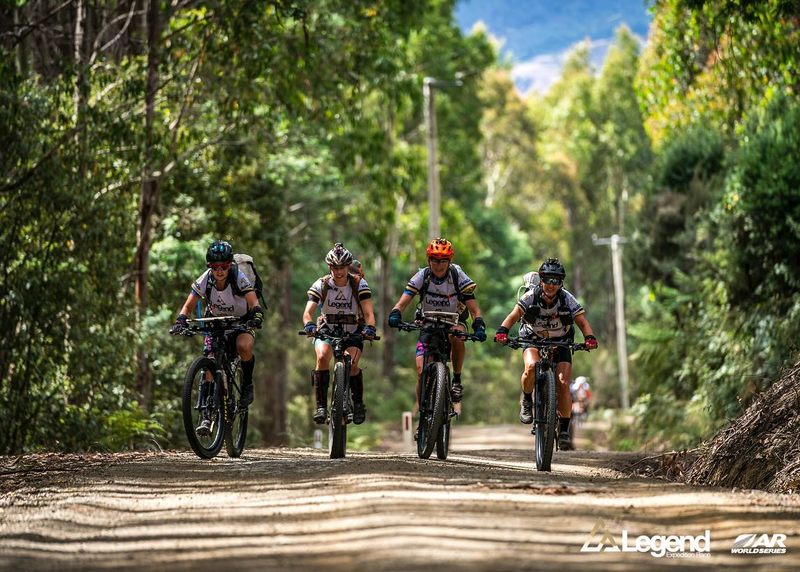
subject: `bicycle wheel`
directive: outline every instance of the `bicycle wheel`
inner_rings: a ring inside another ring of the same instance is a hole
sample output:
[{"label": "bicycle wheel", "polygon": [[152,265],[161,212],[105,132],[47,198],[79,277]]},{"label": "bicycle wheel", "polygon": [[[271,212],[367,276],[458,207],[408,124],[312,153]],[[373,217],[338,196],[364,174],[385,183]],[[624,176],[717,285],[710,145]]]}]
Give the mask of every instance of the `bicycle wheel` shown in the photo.
[{"label": "bicycle wheel", "polygon": [[225,445],[229,457],[236,458],[240,457],[243,451],[247,435],[248,423],[248,407],[240,405],[243,373],[240,360],[237,356],[232,365],[234,379],[228,385],[228,390],[226,402],[228,413],[225,426]]},{"label": "bicycle wheel", "polygon": [[[193,451],[201,458],[212,458],[218,454],[222,446],[224,434],[223,412],[215,396],[221,396],[221,383],[215,382],[211,384],[211,390],[205,399],[201,400],[201,391],[200,384],[204,382],[207,370],[213,372],[216,368],[214,360],[207,357],[198,357],[189,367],[185,376],[182,399],[182,409],[184,426],[189,443]],[[205,416],[210,422],[209,435],[198,435],[196,430]]]},{"label": "bicycle wheel", "polygon": [[334,369],[333,389],[332,396],[331,410],[329,418],[329,448],[330,458],[344,458],[346,454],[346,444],[347,422],[345,410],[346,391],[347,393],[345,364],[342,362],[336,362]]},{"label": "bicycle wheel", "polygon": [[556,389],[555,378],[551,369],[537,375],[537,387],[535,428],[536,434],[535,443],[536,465],[538,471],[551,471],[551,462],[555,441],[556,417]]},{"label": "bicycle wheel", "polygon": [[444,422],[447,385],[447,377],[445,365],[440,361],[429,365],[427,388],[425,412],[421,411],[420,424],[421,429],[418,440],[418,453],[421,458],[425,459],[429,458],[436,444],[440,428]]},{"label": "bicycle wheel", "polygon": [[451,423],[449,419],[441,425],[438,433],[436,446],[437,456],[440,460],[446,460],[449,452],[449,446]]}]

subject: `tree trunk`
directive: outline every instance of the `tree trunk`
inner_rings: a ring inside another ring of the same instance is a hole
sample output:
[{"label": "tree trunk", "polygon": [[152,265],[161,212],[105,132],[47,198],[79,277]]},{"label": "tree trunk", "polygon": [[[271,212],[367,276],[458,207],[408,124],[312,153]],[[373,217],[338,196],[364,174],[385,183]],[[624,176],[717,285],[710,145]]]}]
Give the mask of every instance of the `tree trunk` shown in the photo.
[{"label": "tree trunk", "polygon": [[279,333],[271,342],[269,349],[264,357],[263,377],[257,383],[257,398],[263,413],[259,425],[266,445],[278,446],[287,444],[287,392],[288,370],[288,351],[285,344],[280,342],[280,337],[291,335],[291,265],[283,264],[275,277],[273,291],[276,295],[275,301],[276,323],[271,326],[272,331]]},{"label": "tree trunk", "polygon": [[[135,290],[137,309],[137,332],[141,329],[148,307],[148,277],[149,255],[152,239],[152,222],[158,198],[159,182],[153,177],[154,145],[153,127],[154,123],[154,105],[158,83],[159,52],[158,45],[160,34],[160,13],[158,0],[150,0],[147,10],[148,66],[145,99],[145,140],[143,178],[139,209],[139,221],[137,233],[136,272]],[[140,404],[145,411],[149,410],[152,394],[152,378],[145,344],[141,341],[137,350],[137,376],[136,385],[141,399]]]}]

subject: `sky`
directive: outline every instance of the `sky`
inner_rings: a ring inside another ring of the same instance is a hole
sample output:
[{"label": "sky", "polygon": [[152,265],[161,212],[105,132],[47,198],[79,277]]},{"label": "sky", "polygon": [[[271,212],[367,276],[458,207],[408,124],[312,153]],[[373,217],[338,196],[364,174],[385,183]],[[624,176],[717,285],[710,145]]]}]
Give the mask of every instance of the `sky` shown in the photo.
[{"label": "sky", "polygon": [[624,23],[644,44],[651,20],[646,0],[458,0],[456,7],[456,20],[463,32],[468,34],[479,21],[490,35],[502,41],[501,53],[513,62],[512,77],[520,93],[526,95],[533,91],[543,94],[557,79],[566,56],[577,43],[588,40],[590,44],[590,55],[593,66],[599,70],[614,36],[615,29]]}]

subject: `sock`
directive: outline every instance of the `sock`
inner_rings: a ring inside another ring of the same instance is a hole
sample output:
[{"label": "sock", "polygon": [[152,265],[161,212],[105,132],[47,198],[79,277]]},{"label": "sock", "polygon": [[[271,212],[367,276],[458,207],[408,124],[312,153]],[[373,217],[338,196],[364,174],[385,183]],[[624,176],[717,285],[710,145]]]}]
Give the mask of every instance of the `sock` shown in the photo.
[{"label": "sock", "polygon": [[568,432],[569,430],[570,421],[570,417],[562,417],[560,418],[559,419],[560,427],[560,431],[563,432]]},{"label": "sock", "polygon": [[253,373],[255,361],[255,356],[248,361],[242,361],[241,363],[243,374],[243,385],[251,385],[253,378]]},{"label": "sock", "polygon": [[330,374],[329,370],[315,370],[312,375],[313,382],[316,389],[316,399],[317,407],[326,407],[329,384]]},{"label": "sock", "polygon": [[359,371],[359,373],[355,375],[351,375],[350,380],[350,384],[353,400],[354,403],[358,403],[363,402],[363,371]]},{"label": "sock", "polygon": [[532,398],[533,392],[527,393],[523,391],[523,400],[528,403],[532,403]]},{"label": "sock", "polygon": [[453,376],[453,384],[460,384],[461,382],[461,374],[460,372],[458,373],[454,373]]}]

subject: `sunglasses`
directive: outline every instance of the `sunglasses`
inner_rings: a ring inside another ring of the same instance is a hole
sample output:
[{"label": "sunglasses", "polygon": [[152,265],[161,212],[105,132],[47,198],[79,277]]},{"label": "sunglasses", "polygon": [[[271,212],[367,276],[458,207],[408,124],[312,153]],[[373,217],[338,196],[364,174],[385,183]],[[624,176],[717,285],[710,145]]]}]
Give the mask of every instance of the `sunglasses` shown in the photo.
[{"label": "sunglasses", "polygon": [[213,270],[211,271],[224,270],[228,270],[232,264],[228,263],[210,263],[206,265]]},{"label": "sunglasses", "polygon": [[431,258],[429,259],[431,263],[440,264],[444,263],[449,262],[449,259]]},{"label": "sunglasses", "polygon": [[561,285],[563,284],[563,280],[559,278],[551,277],[542,277],[542,282],[546,284],[555,285]]}]

